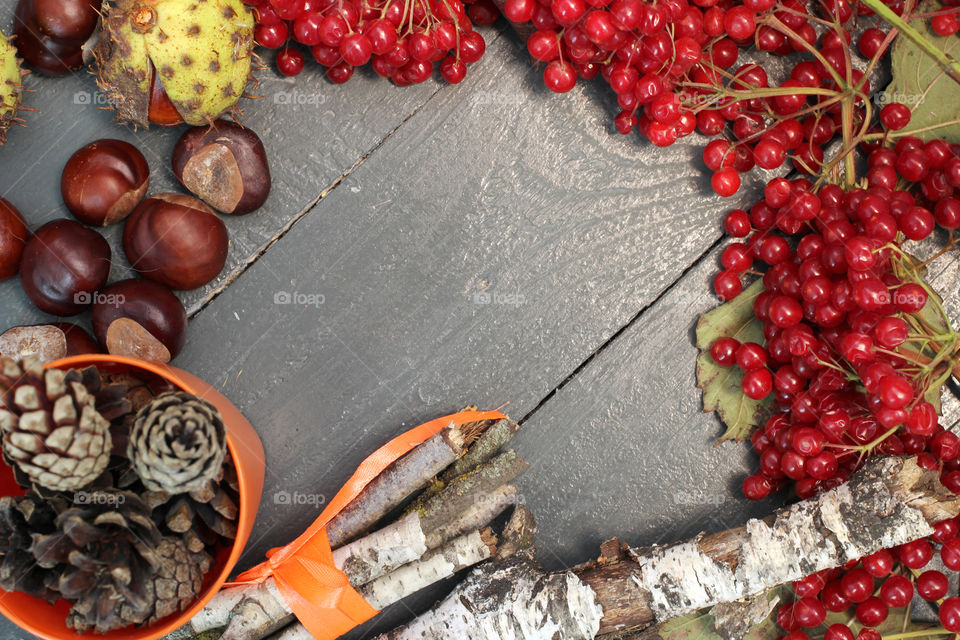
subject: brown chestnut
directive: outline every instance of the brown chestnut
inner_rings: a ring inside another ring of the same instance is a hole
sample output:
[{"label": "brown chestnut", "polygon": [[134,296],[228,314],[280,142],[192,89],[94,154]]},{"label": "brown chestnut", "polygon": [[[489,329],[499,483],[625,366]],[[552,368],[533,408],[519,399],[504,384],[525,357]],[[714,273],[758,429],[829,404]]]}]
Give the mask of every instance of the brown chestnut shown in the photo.
[{"label": "brown chestnut", "polygon": [[29,234],[26,224],[18,210],[5,199],[0,198],[0,281],[6,280],[14,276],[18,273],[24,248]]},{"label": "brown chestnut", "polygon": [[194,127],[186,131],[175,146],[172,162],[174,174],[185,188],[214,208],[226,214],[244,215],[260,208],[267,200],[271,187],[271,177],[265,149],[259,137],[251,130],[231,121],[220,119],[208,127]]},{"label": "brown chestnut", "polygon": [[229,242],[226,227],[214,211],[198,199],[186,195],[167,193],[153,196],[140,204],[126,222],[123,235],[124,250],[133,267],[144,276],[174,289],[183,290],[196,289],[213,280],[222,270],[226,261]]},{"label": "brown chestnut", "polygon": [[61,193],[67,208],[79,221],[96,226],[105,226],[124,220],[143,199],[148,189],[150,174],[148,164],[142,153],[135,146],[120,140],[104,139],[90,143],[73,154],[64,167],[61,179]]},{"label": "brown chestnut", "polygon": [[98,25],[101,0],[19,0],[14,14],[14,32],[19,53],[29,66],[45,74],[57,76],[76,71],[84,66],[83,47],[93,35]]},{"label": "brown chestnut", "polygon": [[169,362],[180,352],[185,341],[187,322],[185,310],[179,299],[167,288],[155,282],[139,279],[129,279],[110,285],[98,295],[92,311],[93,328],[97,338],[110,354],[133,357],[162,362]]},{"label": "brown chestnut", "polygon": [[39,309],[53,315],[66,316],[78,314],[91,304],[94,296],[107,282],[111,265],[111,252],[109,244],[100,234],[72,220],[60,219],[45,224],[28,240],[23,253],[20,273],[21,283],[26,294]]}]

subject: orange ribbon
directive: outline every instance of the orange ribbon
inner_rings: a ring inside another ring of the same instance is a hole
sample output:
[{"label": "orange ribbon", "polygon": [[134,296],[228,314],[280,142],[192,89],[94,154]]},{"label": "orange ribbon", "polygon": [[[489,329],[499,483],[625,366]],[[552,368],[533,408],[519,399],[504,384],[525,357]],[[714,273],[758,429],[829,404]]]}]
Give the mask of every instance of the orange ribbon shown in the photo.
[{"label": "orange ribbon", "polygon": [[291,543],[267,552],[267,560],[243,573],[227,586],[258,584],[272,576],[282,596],[298,619],[316,640],[333,640],[378,614],[349,583],[347,576],[334,565],[333,556],[325,526],[361,493],[365,487],[393,463],[452,423],[458,426],[472,422],[506,418],[500,411],[464,411],[427,422],[393,439],[362,462],[353,475],[306,531]]}]

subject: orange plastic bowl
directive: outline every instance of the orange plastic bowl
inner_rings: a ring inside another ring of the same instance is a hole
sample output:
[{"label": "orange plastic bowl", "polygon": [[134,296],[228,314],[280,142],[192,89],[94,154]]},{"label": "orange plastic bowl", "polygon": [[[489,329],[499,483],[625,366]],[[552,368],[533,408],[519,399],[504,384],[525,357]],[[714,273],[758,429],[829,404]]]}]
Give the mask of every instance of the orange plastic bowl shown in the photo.
[{"label": "orange plastic bowl", "polygon": [[[77,634],[64,623],[71,604],[63,600],[52,605],[23,593],[0,591],[0,612],[23,629],[46,640],[73,640],[80,637],[103,638],[114,640],[156,640],[184,625],[209,602],[226,581],[238,561],[251,532],[258,508],[264,483],[265,460],[263,446],[256,432],[240,411],[215,389],[195,376],[172,366],[124,357],[92,354],[70,357],[50,363],[47,368],[81,368],[93,365],[106,372],[138,372],[146,377],[156,376],[182,390],[202,397],[217,407],[223,416],[228,447],[237,471],[239,484],[238,531],[232,546],[224,548],[215,559],[214,567],[208,572],[202,596],[189,608],[147,627],[123,629],[104,634]],[[15,481],[12,471],[7,465],[0,464],[0,495],[22,495],[23,491]]]}]

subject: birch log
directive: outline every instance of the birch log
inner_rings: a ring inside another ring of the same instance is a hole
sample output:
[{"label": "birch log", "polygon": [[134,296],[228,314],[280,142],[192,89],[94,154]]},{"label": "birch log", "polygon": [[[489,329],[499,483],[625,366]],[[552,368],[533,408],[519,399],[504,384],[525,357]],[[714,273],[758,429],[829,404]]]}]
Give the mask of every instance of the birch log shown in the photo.
[{"label": "birch log", "polygon": [[665,621],[699,609],[752,596],[773,587],[933,533],[932,524],[960,513],[960,499],[941,486],[936,472],[920,469],[912,458],[873,458],[846,484],[779,511],[765,520],[750,520],[745,526],[673,545],[640,549],[608,544],[599,561],[554,574],[539,573],[530,565],[511,565],[503,570],[490,563],[474,571],[447,599],[406,627],[381,636],[379,640],[438,640],[449,636],[472,640],[588,640],[598,635],[637,633]]}]

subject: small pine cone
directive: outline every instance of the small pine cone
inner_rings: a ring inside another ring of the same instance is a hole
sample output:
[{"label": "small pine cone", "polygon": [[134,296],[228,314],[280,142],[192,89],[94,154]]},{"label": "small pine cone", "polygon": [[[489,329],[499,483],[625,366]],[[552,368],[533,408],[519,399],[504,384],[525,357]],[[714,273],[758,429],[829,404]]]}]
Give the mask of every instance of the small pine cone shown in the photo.
[{"label": "small pine cone", "polygon": [[171,495],[201,490],[221,472],[226,451],[225,431],[220,412],[210,403],[193,395],[181,391],[160,396],[139,411],[130,438],[127,454],[133,468],[149,491],[161,491]]},{"label": "small pine cone", "polygon": [[161,561],[153,580],[156,601],[154,614],[146,624],[151,624],[174,613],[181,611],[195,601],[201,590],[205,576],[212,566],[212,557],[204,551],[192,553],[181,539],[167,536],[162,539],[157,549]]},{"label": "small pine cone", "polygon": [[43,371],[37,360],[26,358],[22,365],[4,357],[0,361],[0,426],[4,456],[33,483],[54,491],[75,491],[92,483],[108,466],[111,451],[110,422],[96,410],[96,395],[89,390],[83,377],[89,373],[73,370],[66,372],[55,369]]},{"label": "small pine cone", "polygon": [[149,509],[134,493],[111,490],[78,494],[74,505],[56,517],[56,531],[50,534],[34,536],[31,550],[39,567],[56,568],[60,574],[58,587],[62,597],[73,602],[66,624],[81,633],[91,630],[102,633],[143,623],[153,615],[155,607],[154,578],[162,561],[157,549],[162,538],[150,515]]},{"label": "small pine cone", "polygon": [[30,550],[33,534],[47,534],[53,531],[56,514],[53,509],[43,501],[29,495],[21,498],[7,497],[0,498],[0,587],[7,591],[19,591],[53,603],[61,598],[57,590],[58,578],[57,572],[39,566]]}]

